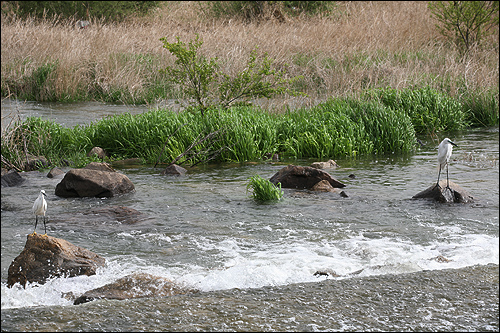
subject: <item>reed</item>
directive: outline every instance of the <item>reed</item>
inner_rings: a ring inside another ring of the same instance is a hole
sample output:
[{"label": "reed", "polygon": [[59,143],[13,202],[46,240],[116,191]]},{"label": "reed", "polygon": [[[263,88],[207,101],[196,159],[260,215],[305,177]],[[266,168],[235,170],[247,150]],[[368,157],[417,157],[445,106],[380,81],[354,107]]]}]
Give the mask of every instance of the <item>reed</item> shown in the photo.
[{"label": "reed", "polygon": [[375,97],[388,107],[395,109],[401,110],[409,116],[417,133],[431,133],[460,130],[467,128],[470,124],[467,120],[467,115],[462,105],[459,100],[452,98],[429,87],[425,87],[417,89],[404,89],[400,90],[392,89],[378,89],[365,92],[365,96]]},{"label": "reed", "polygon": [[208,58],[216,57],[220,59],[223,72],[231,74],[242,70],[255,46],[275,60],[277,65],[287,69],[291,77],[303,76],[302,80],[296,82],[294,87],[308,94],[311,98],[287,99],[279,106],[271,104],[268,109],[288,107],[310,107],[331,97],[357,97],[366,89],[387,88],[399,89],[428,86],[456,98],[462,96],[464,85],[472,95],[485,90],[493,91],[494,102],[498,106],[498,31],[486,41],[483,48],[474,50],[465,58],[439,34],[425,2],[339,2],[335,11],[329,16],[288,17],[281,23],[273,19],[250,23],[239,19],[215,18],[203,9],[203,2],[167,2],[149,18],[132,18],[122,23],[110,24],[93,19],[87,29],[76,29],[73,21],[20,19],[1,14],[1,95],[33,100],[70,101],[94,99],[113,102],[134,103],[153,103],[160,98],[183,98],[179,88],[168,84],[159,70],[173,65],[175,59],[162,48],[161,37],[173,42],[178,35],[182,41],[192,40],[197,33],[204,42],[201,52]]},{"label": "reed", "polygon": [[264,202],[268,202],[279,201],[283,196],[283,192],[281,189],[281,184],[279,183],[276,185],[258,175],[253,175],[255,176],[250,177],[247,186],[247,192],[249,189],[252,193],[252,197],[255,201],[263,203]]},{"label": "reed", "polygon": [[[304,108],[275,115],[257,107],[241,106],[228,109],[210,109],[206,114],[185,112],[178,113],[168,110],[152,110],[139,115],[123,114],[104,118],[84,126],[65,128],[53,122],[32,118],[10,127],[2,138],[2,154],[10,163],[22,168],[20,157],[28,153],[48,157],[54,166],[70,156],[80,155],[74,162],[77,166],[88,161],[85,154],[94,146],[102,147],[109,153],[111,159],[139,157],[147,164],[162,163],[193,164],[194,160],[189,160],[190,155],[178,156],[189,149],[195,141],[201,143],[194,149],[207,156],[216,151],[220,153],[214,161],[218,162],[260,160],[267,154],[279,153],[285,158],[332,158],[344,156],[403,154],[413,151],[415,140],[415,132],[410,118],[404,111],[387,107],[377,100],[367,101],[343,98],[329,100],[310,109]],[[211,137],[207,141],[199,141],[204,137]]]}]

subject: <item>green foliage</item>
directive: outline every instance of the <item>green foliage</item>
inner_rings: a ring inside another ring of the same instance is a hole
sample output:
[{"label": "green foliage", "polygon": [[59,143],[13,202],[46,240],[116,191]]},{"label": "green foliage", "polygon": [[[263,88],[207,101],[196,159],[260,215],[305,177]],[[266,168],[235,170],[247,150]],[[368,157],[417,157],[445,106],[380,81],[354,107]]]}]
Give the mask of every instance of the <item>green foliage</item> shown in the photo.
[{"label": "green foliage", "polygon": [[178,58],[175,61],[176,68],[169,66],[164,70],[159,71],[167,74],[167,79],[174,83],[181,85],[183,92],[191,98],[194,98],[195,102],[201,109],[202,113],[209,108],[212,104],[210,93],[213,89],[213,82],[217,79],[219,66],[217,62],[217,58],[208,59],[202,55],[198,55],[197,51],[203,43],[197,34],[195,40],[191,40],[186,48],[186,43],[180,41],[180,37],[176,37],[177,42],[173,43],[169,43],[166,37],[159,39],[164,43],[163,47]]},{"label": "green foliage", "polygon": [[467,53],[472,46],[476,45],[480,45],[482,40],[499,24],[499,1],[431,1],[428,5],[434,18],[438,20],[441,25],[437,25],[441,34],[450,39],[456,44],[463,53]]},{"label": "green foliage", "polygon": [[280,183],[276,186],[268,180],[263,178],[258,175],[253,175],[255,176],[250,177],[247,186],[247,191],[250,190],[252,191],[252,196],[255,201],[260,202],[279,201],[283,196],[283,192],[281,189],[281,185]]},{"label": "green foliage", "polygon": [[[27,153],[49,157],[56,166],[60,160],[71,157],[74,163],[83,163],[87,152],[94,146],[103,147],[113,159],[138,157],[147,163],[170,163],[201,138],[209,136],[209,140],[200,143],[196,148],[196,153],[201,152],[200,158],[190,159],[191,155],[181,156],[177,164],[194,164],[204,160],[214,152],[221,152],[213,162],[258,160],[268,153],[279,153],[285,157],[308,158],[328,158],[374,154],[403,154],[413,151],[415,140],[415,133],[409,117],[403,112],[386,107],[375,101],[367,102],[344,99],[332,99],[311,109],[303,109],[282,114],[271,114],[254,107],[242,106],[225,109],[211,109],[211,117],[205,117],[201,113],[177,112],[166,110],[153,110],[137,115],[123,114],[105,118],[84,126],[77,126],[71,129],[37,118],[30,118],[9,130],[2,137],[2,156],[16,161]],[[209,135],[216,132],[216,136]]]},{"label": "green foliage", "polygon": [[347,98],[338,98],[329,100],[310,109],[303,109],[287,112],[284,118],[279,124],[278,132],[280,136],[280,149],[285,155],[300,158],[314,157],[319,158],[331,158],[337,156],[351,156],[395,153],[400,154],[412,151],[415,140],[415,132],[410,119],[404,112],[390,109],[376,101],[365,102]]},{"label": "green foliage", "polygon": [[[37,67],[34,67],[31,63],[31,59],[23,59],[23,72],[19,74],[19,79],[9,79],[2,77],[2,97],[11,94],[19,99],[42,101],[53,101],[56,99],[53,88],[54,76],[53,74],[57,68],[58,64],[58,61],[48,62]],[[34,68],[30,71],[25,68]]]},{"label": "green foliage", "polygon": [[31,15],[40,18],[57,16],[63,18],[75,17],[77,19],[88,19],[92,17],[103,19],[105,21],[121,21],[130,15],[143,15],[148,14],[149,10],[158,6],[159,1],[10,1],[11,7],[17,15],[24,18]]},{"label": "green foliage", "polygon": [[422,88],[398,90],[390,88],[370,90],[365,93],[365,97],[372,98],[376,98],[386,106],[395,110],[400,110],[406,113],[410,118],[417,133],[432,133],[457,130],[465,129],[469,124],[466,115],[460,102],[437,91],[429,87]]},{"label": "green foliage", "polygon": [[270,98],[280,94],[288,94],[293,96],[304,95],[288,87],[302,77],[285,78],[285,72],[272,68],[273,60],[265,53],[262,59],[257,58],[257,48],[252,51],[245,69],[232,77],[220,71],[217,57],[208,59],[202,55],[198,54],[198,50],[203,43],[197,34],[195,40],[191,40],[187,45],[177,37],[177,42],[169,43],[166,37],[159,39],[164,43],[163,47],[176,56],[175,67],[168,66],[165,70],[159,70],[166,75],[167,80],[181,86],[184,94],[194,100],[192,104],[201,110],[202,115],[208,109],[220,106],[227,108],[239,100],[246,102],[253,98]]},{"label": "green foliage", "polygon": [[466,114],[467,120],[474,127],[483,127],[498,126],[499,122],[499,109],[498,92],[487,91],[485,92],[466,92],[461,98],[464,113]]}]

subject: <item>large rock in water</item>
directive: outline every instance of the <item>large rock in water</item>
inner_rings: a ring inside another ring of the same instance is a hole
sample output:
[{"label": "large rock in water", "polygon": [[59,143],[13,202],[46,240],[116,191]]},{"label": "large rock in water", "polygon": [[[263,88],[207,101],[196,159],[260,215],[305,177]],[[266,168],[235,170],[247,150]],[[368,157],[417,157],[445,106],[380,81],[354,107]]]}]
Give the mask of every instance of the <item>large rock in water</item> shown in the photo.
[{"label": "large rock in water", "polygon": [[4,173],[3,169],[2,168],[1,185],[3,187],[8,187],[17,186],[23,183],[25,180],[18,172],[14,170]]},{"label": "large rock in water", "polygon": [[105,163],[97,163],[93,162],[83,169],[73,169],[67,172],[61,182],[57,184],[55,191],[55,195],[62,197],[109,197],[130,192],[135,189],[134,185],[126,175],[119,173],[115,171]]},{"label": "large rock in water", "polygon": [[449,184],[449,188],[446,188],[447,184],[447,180],[441,180],[438,188],[435,184],[423,191],[412,197],[415,198],[424,198],[433,199],[439,202],[446,203],[470,203],[474,201],[473,197],[457,184],[450,181]]},{"label": "large rock in water", "polygon": [[126,276],[114,282],[86,292],[74,301],[74,305],[80,304],[98,299],[116,299],[121,300],[133,298],[151,297],[170,296],[180,294],[192,293],[197,292],[197,290],[187,289],[176,285],[171,281],[165,278],[155,276],[145,273],[135,273]]},{"label": "large rock in water", "polygon": [[347,186],[334,178],[327,172],[316,168],[305,166],[288,165],[288,166],[282,169],[270,178],[270,182],[274,184],[281,183],[281,188],[310,189],[320,181],[325,180],[329,182],[332,187],[337,188],[342,188]]},{"label": "large rock in water", "polygon": [[10,287],[19,282],[24,288],[27,282],[36,282],[42,284],[46,282],[50,278],[63,276],[70,277],[82,275],[95,275],[97,268],[105,265],[105,259],[93,252],[81,247],[74,245],[66,240],[39,234],[28,234],[24,250],[14,260],[9,267],[7,286]]}]

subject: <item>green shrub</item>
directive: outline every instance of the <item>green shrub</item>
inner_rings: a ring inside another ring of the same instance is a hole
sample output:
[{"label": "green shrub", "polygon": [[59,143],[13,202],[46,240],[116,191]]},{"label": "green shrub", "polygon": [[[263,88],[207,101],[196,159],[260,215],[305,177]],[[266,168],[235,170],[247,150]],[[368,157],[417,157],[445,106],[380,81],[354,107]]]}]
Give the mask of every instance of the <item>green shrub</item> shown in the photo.
[{"label": "green shrub", "polygon": [[279,201],[283,196],[283,192],[281,189],[281,184],[279,183],[275,185],[268,180],[263,178],[258,175],[253,175],[255,176],[250,177],[247,186],[247,191],[250,190],[252,191],[252,196],[255,201],[260,202]]},{"label": "green shrub", "polygon": [[482,40],[492,31],[498,27],[499,19],[499,5],[498,1],[431,1],[428,5],[433,17],[439,21],[441,25],[436,25],[442,35],[452,40],[464,54],[474,45],[480,45]]},{"label": "green shrub", "polygon": [[188,46],[177,37],[177,42],[169,43],[166,37],[159,39],[164,43],[164,47],[177,58],[174,67],[168,66],[159,72],[167,74],[166,79],[171,82],[180,85],[183,92],[187,98],[195,101],[191,104],[195,106],[203,113],[207,110],[219,106],[227,108],[237,101],[247,102],[253,98],[271,98],[277,95],[286,93],[295,96],[302,94],[288,87],[301,77],[288,79],[284,77],[285,72],[272,68],[273,60],[268,58],[266,52],[261,60],[257,58],[257,48],[252,51],[248,62],[244,70],[232,77],[220,71],[220,67],[217,58],[207,58],[199,54],[198,50],[203,43],[197,34],[195,40],[188,41]]}]

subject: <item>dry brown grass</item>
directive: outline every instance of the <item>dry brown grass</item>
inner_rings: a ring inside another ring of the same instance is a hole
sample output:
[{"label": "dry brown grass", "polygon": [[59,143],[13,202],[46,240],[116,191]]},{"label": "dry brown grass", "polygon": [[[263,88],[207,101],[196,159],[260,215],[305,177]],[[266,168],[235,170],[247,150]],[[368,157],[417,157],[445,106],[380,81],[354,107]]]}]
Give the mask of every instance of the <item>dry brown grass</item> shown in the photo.
[{"label": "dry brown grass", "polygon": [[[289,18],[283,23],[271,19],[257,23],[245,23],[239,20],[215,20],[200,13],[198,2],[169,2],[150,19],[136,18],[124,23],[111,25],[94,22],[86,30],[76,30],[73,21],[56,25],[49,21],[41,22],[12,20],[2,16],[1,27],[1,51],[2,91],[7,80],[17,80],[45,63],[57,60],[59,65],[55,73],[54,88],[56,96],[76,96],[78,90],[99,88],[105,91],[125,89],[138,96],[144,93],[145,85],[155,77],[159,68],[173,64],[174,59],[162,45],[159,39],[166,36],[172,43],[177,35],[186,43],[198,33],[203,40],[202,52],[207,56],[220,58],[225,72],[232,73],[243,68],[252,49],[257,45],[260,52],[267,52],[280,67],[287,63],[290,76],[303,75],[302,87],[311,97],[301,101],[300,105],[309,105],[329,96],[355,95],[367,88],[382,87],[404,88],[413,85],[429,85],[446,90],[452,95],[458,93],[461,85],[471,89],[498,89],[499,76],[498,65],[498,31],[489,41],[484,49],[474,51],[468,59],[462,58],[439,34],[425,2],[390,2],[340,2],[338,9],[333,17]],[[148,66],[134,55],[153,55]]]}]

